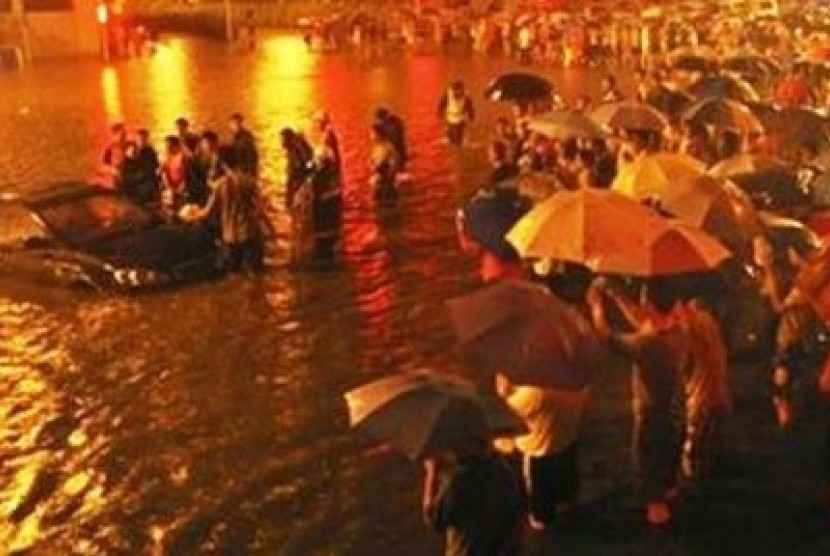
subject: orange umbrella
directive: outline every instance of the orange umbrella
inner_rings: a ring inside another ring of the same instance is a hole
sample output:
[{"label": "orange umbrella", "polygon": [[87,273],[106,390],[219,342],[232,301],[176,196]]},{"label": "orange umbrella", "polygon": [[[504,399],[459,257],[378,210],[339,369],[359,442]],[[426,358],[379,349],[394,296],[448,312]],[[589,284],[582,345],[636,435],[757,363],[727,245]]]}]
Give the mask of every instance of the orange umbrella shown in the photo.
[{"label": "orange umbrella", "polygon": [[703,232],[661,217],[657,213],[634,200],[614,192],[591,189],[581,189],[577,191],[564,191],[556,194],[530,211],[507,235],[507,239],[522,256],[546,258],[582,264],[595,272],[636,276],[655,276],[707,271],[718,267],[731,253],[717,241]]}]

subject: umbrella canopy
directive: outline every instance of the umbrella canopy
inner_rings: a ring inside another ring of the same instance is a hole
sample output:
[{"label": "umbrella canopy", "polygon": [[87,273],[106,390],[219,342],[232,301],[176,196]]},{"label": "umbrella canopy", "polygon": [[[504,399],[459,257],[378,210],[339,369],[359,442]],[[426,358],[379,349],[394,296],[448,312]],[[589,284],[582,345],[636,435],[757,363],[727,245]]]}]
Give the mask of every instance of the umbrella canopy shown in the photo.
[{"label": "umbrella canopy", "polygon": [[587,138],[585,139],[602,138],[607,136],[606,132],[589,118],[583,115],[567,110],[556,110],[543,115],[530,118],[527,122],[527,127],[532,131],[553,139]]},{"label": "umbrella canopy", "polygon": [[796,148],[809,142],[819,148],[829,145],[828,136],[828,119],[824,116],[811,109],[788,106],[776,111],[768,128],[769,133],[776,137],[780,145],[786,145]]},{"label": "umbrella canopy", "polygon": [[[650,200],[656,202],[662,210],[687,223],[708,233],[719,240],[733,252],[742,253],[746,251],[750,240],[757,235],[757,228],[746,225],[750,220],[739,217],[735,207],[737,202],[732,199],[719,180],[703,174],[696,177],[677,180],[660,189],[655,189],[649,192],[641,191],[637,200],[643,201]],[[751,203],[743,209],[754,212]]]},{"label": "umbrella canopy", "polygon": [[622,194],[635,198],[644,198],[655,192],[663,191],[679,180],[692,180],[704,173],[705,167],[698,161],[685,155],[661,152],[653,154],[646,155],[623,167],[619,172],[612,185],[612,189]]},{"label": "umbrella canopy", "polygon": [[553,87],[552,83],[544,77],[527,73],[515,72],[502,75],[495,79],[485,90],[485,95],[489,100],[505,102],[529,102],[551,98]]},{"label": "umbrella canopy", "polygon": [[668,55],[668,59],[669,67],[676,70],[684,71],[705,73],[711,71],[716,65],[717,54],[711,49],[707,48],[694,48],[684,47],[675,50]]},{"label": "umbrella canopy", "polygon": [[660,86],[649,92],[646,97],[646,103],[653,107],[664,114],[670,117],[676,116],[680,114],[693,102],[693,98],[685,93],[662,86]]},{"label": "umbrella canopy", "polygon": [[480,394],[466,381],[425,372],[418,372],[391,376],[377,380],[347,392],[345,396],[349,411],[350,425],[356,430],[391,444],[397,449],[412,459],[455,449],[474,440],[519,435],[526,431],[521,419],[499,399]]},{"label": "umbrella canopy", "polygon": [[703,232],[671,222],[634,200],[616,192],[590,189],[558,193],[532,210],[510,231],[507,238],[523,257],[542,257],[581,264],[595,272],[636,276],[656,276],[708,271],[717,268],[730,254],[720,243]]},{"label": "umbrella canopy", "polygon": [[751,85],[744,80],[724,75],[715,75],[702,78],[689,87],[688,92],[695,97],[700,99],[710,97],[717,97],[726,98],[743,102],[750,102],[759,100],[758,94]]},{"label": "umbrella canopy", "polygon": [[695,103],[687,109],[683,116],[685,121],[706,126],[713,126],[720,129],[732,129],[744,134],[763,131],[763,127],[758,119],[746,105],[723,97],[709,97]]},{"label": "umbrella canopy", "polygon": [[783,169],[784,165],[782,161],[767,156],[747,154],[739,154],[721,161],[710,168],[707,173],[713,177],[721,179],[726,179],[736,175],[753,174],[770,171],[778,169]]},{"label": "umbrella canopy", "polygon": [[489,371],[498,372],[508,377],[512,383],[566,390],[578,390],[586,385],[591,374],[602,367],[604,352],[592,328],[582,315],[550,293],[543,287],[526,281],[508,280],[486,286],[469,295],[450,300],[448,304],[462,353]]},{"label": "umbrella canopy", "polygon": [[746,174],[731,175],[730,180],[749,196],[757,210],[791,210],[806,207],[809,203],[809,198],[799,184],[798,176],[794,173],[783,169],[774,169],[765,171]]},{"label": "umbrella canopy", "polygon": [[780,74],[781,70],[780,66],[772,60],[764,56],[756,54],[738,54],[722,59],[719,66],[725,71],[737,73],[744,79],[750,81],[767,79]]},{"label": "umbrella canopy", "polygon": [[666,118],[657,110],[648,104],[634,101],[623,101],[623,102],[603,104],[596,108],[591,115],[591,119],[600,126],[615,129],[629,129],[652,130],[661,133],[668,125]]}]

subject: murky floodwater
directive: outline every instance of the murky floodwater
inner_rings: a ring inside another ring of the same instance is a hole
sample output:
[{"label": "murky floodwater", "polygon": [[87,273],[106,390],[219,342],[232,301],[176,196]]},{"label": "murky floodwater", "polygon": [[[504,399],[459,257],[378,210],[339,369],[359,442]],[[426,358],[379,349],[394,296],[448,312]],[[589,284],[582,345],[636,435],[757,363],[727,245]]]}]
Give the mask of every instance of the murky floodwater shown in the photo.
[{"label": "murky floodwater", "polygon": [[[122,62],[103,69],[95,62],[45,64],[18,74],[0,74],[0,186],[27,190],[54,179],[91,175],[110,122],[122,119],[132,126],[148,126],[160,139],[179,115],[189,116],[197,126],[222,130],[231,111],[243,110],[259,139],[269,194],[280,207],[278,129],[303,123],[315,111],[324,107],[334,118],[345,151],[347,190],[343,269],[330,273],[292,272],[285,267],[287,241],[284,231],[270,254],[274,268],[260,280],[235,278],[153,296],[131,298],[53,290],[3,279],[0,297],[0,554],[31,549],[37,554],[249,553],[344,554],[422,553],[434,540],[418,536],[416,471],[391,456],[371,453],[347,431],[342,391],[372,376],[407,366],[451,366],[450,339],[440,317],[444,300],[469,286],[473,275],[453,244],[453,208],[474,187],[484,168],[481,149],[454,155],[441,146],[434,105],[447,80],[461,74],[478,90],[498,69],[483,60],[429,56],[399,56],[372,63],[309,54],[297,37],[273,36],[252,56],[229,55],[218,44],[172,39],[153,59]],[[415,154],[412,185],[406,187],[398,211],[378,213],[366,184],[367,124],[378,105],[388,106],[406,118]],[[276,215],[281,230],[287,229],[285,215]],[[572,87],[584,76],[574,72]],[[486,107],[485,120],[498,108]]]}]

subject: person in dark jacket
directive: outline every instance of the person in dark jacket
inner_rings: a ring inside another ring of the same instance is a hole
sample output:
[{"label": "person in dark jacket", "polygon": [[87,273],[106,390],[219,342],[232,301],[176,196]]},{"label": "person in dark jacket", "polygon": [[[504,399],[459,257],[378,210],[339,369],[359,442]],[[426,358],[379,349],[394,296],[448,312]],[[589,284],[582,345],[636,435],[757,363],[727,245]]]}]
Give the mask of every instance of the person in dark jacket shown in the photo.
[{"label": "person in dark jacket", "polygon": [[230,119],[230,128],[233,135],[231,146],[233,147],[240,168],[246,173],[253,176],[258,176],[259,172],[259,157],[254,136],[244,125],[244,117],[239,113],[234,113]]},{"label": "person in dark jacket", "polygon": [[151,143],[148,129],[139,129],[136,133],[136,158],[142,178],[139,195],[143,202],[152,203],[159,201],[159,178],[160,166],[159,155]]},{"label": "person in dark jacket", "polygon": [[425,520],[437,531],[445,535],[445,556],[513,556],[517,554],[522,510],[521,492],[516,475],[508,463],[496,455],[485,440],[471,440],[469,444],[442,458],[425,461],[426,478],[424,488],[423,508]]},{"label": "person in dark jacket", "polygon": [[385,108],[379,108],[376,113],[375,118],[376,123],[382,126],[389,141],[398,153],[398,166],[400,170],[404,170],[409,157],[406,135],[405,124],[401,118]]},{"label": "person in dark jacket", "polygon": [[505,143],[497,140],[492,142],[488,150],[488,157],[493,169],[490,174],[488,185],[491,188],[505,187],[507,183],[512,183],[519,175],[519,167],[508,159],[508,149]]}]

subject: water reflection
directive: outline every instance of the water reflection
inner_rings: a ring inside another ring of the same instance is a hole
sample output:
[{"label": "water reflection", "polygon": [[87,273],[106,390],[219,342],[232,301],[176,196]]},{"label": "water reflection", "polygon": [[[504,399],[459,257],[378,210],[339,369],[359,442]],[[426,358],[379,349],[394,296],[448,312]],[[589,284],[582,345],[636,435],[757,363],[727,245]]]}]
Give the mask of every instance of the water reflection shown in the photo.
[{"label": "water reflection", "polygon": [[[147,85],[148,89],[147,99],[151,101],[154,129],[168,130],[177,117],[193,115],[190,94],[191,80],[193,76],[193,71],[190,66],[193,59],[187,55],[184,41],[180,39],[174,39],[159,45],[157,53],[150,59]],[[214,87],[230,85],[214,83]]]},{"label": "water reflection", "polygon": [[108,66],[102,69],[101,76],[101,81],[104,111],[107,121],[112,122],[119,122],[123,121],[123,113],[121,101],[121,93],[118,74],[114,67]]},{"label": "water reflection", "polygon": [[[233,279],[158,295],[128,299],[66,292],[55,297],[13,282],[0,288],[0,419],[4,424],[0,449],[0,553],[30,545],[37,554],[194,554],[203,553],[386,554],[414,542],[413,555],[426,553],[417,516],[412,473],[381,455],[369,456],[348,432],[341,392],[370,375],[407,365],[451,366],[451,341],[441,327],[442,301],[460,290],[469,271],[455,252],[452,223],[455,203],[480,180],[481,151],[452,155],[438,142],[440,123],[435,116],[436,101],[448,78],[464,73],[471,87],[479,91],[497,69],[474,61],[422,56],[396,56],[367,67],[347,57],[310,54],[298,36],[265,37],[256,55],[235,55],[212,43],[171,39],[156,58],[120,63],[103,72],[97,63],[32,68],[21,74],[0,75],[0,111],[28,99],[37,118],[0,121],[4,177],[25,187],[60,174],[88,175],[100,158],[88,139],[104,142],[107,123],[120,116],[133,128],[146,125],[159,139],[182,114],[222,132],[229,113],[243,111],[260,143],[267,188],[278,207],[282,160],[277,133],[283,125],[302,126],[316,109],[328,110],[340,135],[345,163],[344,269],[329,273],[293,273],[278,265],[260,280]],[[369,123],[377,106],[387,106],[407,119],[414,157],[398,209],[377,211],[368,182]],[[279,263],[286,255],[286,213],[276,211],[281,237],[273,257]],[[502,108],[479,105],[484,122]],[[68,132],[67,114],[78,119]]]}]

